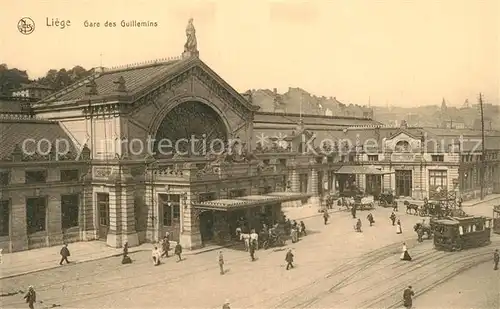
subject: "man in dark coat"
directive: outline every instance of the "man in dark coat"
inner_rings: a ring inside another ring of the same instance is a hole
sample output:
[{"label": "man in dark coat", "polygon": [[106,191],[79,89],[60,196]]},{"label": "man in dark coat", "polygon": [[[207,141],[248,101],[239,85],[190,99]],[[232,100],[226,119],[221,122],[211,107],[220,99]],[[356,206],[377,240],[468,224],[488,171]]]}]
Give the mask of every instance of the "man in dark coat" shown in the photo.
[{"label": "man in dark coat", "polygon": [[354,205],[356,204],[352,205],[351,210],[352,218],[355,219],[356,217],[356,205]]},{"label": "man in dark coat", "polygon": [[181,253],[182,255],[182,248],[179,241],[178,243],[177,241],[177,244],[174,251],[175,255],[179,256],[178,257],[178,262],[182,260]]},{"label": "man in dark coat", "polygon": [[286,255],[285,261],[287,262],[286,270],[289,270],[290,268],[294,268],[293,264],[294,258],[294,256],[291,249],[289,249]]},{"label": "man in dark coat", "polygon": [[408,288],[404,290],[403,297],[403,303],[404,307],[409,309],[410,308],[412,307],[412,297],[415,295],[413,289],[412,291],[412,286],[409,286]]},{"label": "man in dark coat", "polygon": [[370,226],[372,226],[375,221],[374,220],[372,213],[369,213],[367,217],[367,219],[369,222]]},{"label": "man in dark coat", "polygon": [[123,247],[123,251],[122,264],[128,264],[132,263],[132,261],[130,257],[128,255],[128,242],[125,242],[124,246]]},{"label": "man in dark coat", "polygon": [[255,240],[253,241],[251,241],[249,247],[249,251],[251,259],[251,261],[255,261],[255,255],[256,245],[257,245]]},{"label": "man in dark coat", "polygon": [[395,212],[392,212],[389,218],[390,218],[391,221],[393,226],[395,226],[396,216],[394,213]]},{"label": "man in dark coat", "polygon": [[323,212],[324,225],[327,225],[329,217],[328,211],[325,209]]},{"label": "man in dark coat", "polygon": [[33,287],[31,286],[29,286],[27,294],[24,297],[25,300],[26,298],[26,303],[28,303],[30,309],[34,309],[34,304],[36,301],[36,292],[35,292]]},{"label": "man in dark coat", "polygon": [[500,259],[499,251],[497,248],[494,253],[494,270],[498,270],[498,266]]},{"label": "man in dark coat", "polygon": [[70,252],[66,243],[61,249],[60,251],[61,259],[59,264],[62,265],[64,260],[65,261],[69,264],[68,257],[70,256]]}]

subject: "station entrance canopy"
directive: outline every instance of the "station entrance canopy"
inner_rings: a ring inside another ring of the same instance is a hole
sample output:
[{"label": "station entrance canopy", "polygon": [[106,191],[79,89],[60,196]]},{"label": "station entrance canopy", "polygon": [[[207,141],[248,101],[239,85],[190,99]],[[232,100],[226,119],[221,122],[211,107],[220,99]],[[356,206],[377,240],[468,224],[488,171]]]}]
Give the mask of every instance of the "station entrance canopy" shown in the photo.
[{"label": "station entrance canopy", "polygon": [[287,192],[276,192],[263,195],[252,195],[228,199],[220,199],[196,203],[193,205],[196,209],[205,210],[230,211],[261,206],[272,205],[280,203],[301,200],[310,197],[311,194]]},{"label": "station entrance canopy", "polygon": [[335,174],[354,174],[375,175],[382,175],[394,173],[389,171],[385,172],[372,166],[342,166],[340,169],[335,172]]}]

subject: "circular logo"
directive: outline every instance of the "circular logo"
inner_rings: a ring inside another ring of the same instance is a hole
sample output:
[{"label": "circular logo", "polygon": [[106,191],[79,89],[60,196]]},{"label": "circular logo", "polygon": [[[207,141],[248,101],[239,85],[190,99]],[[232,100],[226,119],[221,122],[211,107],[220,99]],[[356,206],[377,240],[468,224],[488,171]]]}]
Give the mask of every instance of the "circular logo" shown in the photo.
[{"label": "circular logo", "polygon": [[33,20],[31,18],[27,17],[22,17],[24,18],[20,19],[17,25],[17,27],[20,33],[21,33],[24,35],[28,35],[32,33],[35,29],[35,24]]}]

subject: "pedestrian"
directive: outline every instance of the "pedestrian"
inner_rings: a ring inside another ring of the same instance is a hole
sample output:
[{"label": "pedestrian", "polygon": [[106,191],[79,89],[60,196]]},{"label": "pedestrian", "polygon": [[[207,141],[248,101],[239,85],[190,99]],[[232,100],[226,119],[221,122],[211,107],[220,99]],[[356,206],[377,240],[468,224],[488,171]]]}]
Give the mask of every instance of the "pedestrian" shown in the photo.
[{"label": "pedestrian", "polygon": [[219,251],[218,256],[218,262],[220,270],[220,274],[223,275],[225,274],[224,267],[224,261],[223,252],[221,251]]},{"label": "pedestrian", "polygon": [[30,285],[28,288],[28,291],[24,297],[25,300],[26,298],[26,303],[28,303],[30,309],[34,309],[34,304],[36,301],[36,293],[33,287],[33,286]]},{"label": "pedestrian", "polygon": [[397,201],[394,200],[393,203],[393,211],[398,212],[398,206]]},{"label": "pedestrian", "polygon": [[370,226],[374,225],[372,224],[375,223],[372,213],[370,213],[367,215],[367,219],[369,222]]},{"label": "pedestrian", "polygon": [[328,211],[325,209],[323,212],[324,225],[327,225],[329,217]]},{"label": "pedestrian", "polygon": [[412,298],[415,294],[413,290],[412,291],[412,286],[407,286],[409,287],[405,289],[403,293],[403,304],[405,308],[410,309],[412,306]]},{"label": "pedestrian", "polygon": [[182,246],[181,246],[179,241],[178,241],[175,247],[174,253],[178,256],[178,260],[177,262],[183,261],[182,260],[182,256],[181,258],[182,250]]},{"label": "pedestrian", "polygon": [[402,234],[402,229],[400,220],[398,218],[397,223],[396,229],[397,233],[398,234]]},{"label": "pedestrian", "polygon": [[170,245],[170,241],[168,237],[169,236],[165,236],[162,242],[162,253],[161,257],[167,257],[168,259],[169,255]]},{"label": "pedestrian", "polygon": [[305,237],[306,235],[307,237],[306,227],[304,222],[302,221],[300,221],[301,230]]},{"label": "pedestrian", "polygon": [[390,218],[391,222],[392,222],[392,226],[395,226],[396,218],[396,216],[394,212],[392,212],[389,218]]},{"label": "pedestrian", "polygon": [[254,260],[255,262],[255,257],[256,243],[255,241],[251,241],[250,244],[249,251],[252,263]]},{"label": "pedestrian", "polygon": [[231,309],[230,306],[229,300],[226,300],[222,307],[222,309]]},{"label": "pedestrian", "polygon": [[400,258],[401,260],[406,261],[411,261],[412,259],[408,252],[407,248],[406,243],[403,243],[402,252]]},{"label": "pedestrian", "polygon": [[494,253],[494,270],[498,270],[498,266],[500,259],[499,251],[497,248]]},{"label": "pedestrian", "polygon": [[286,255],[285,261],[287,262],[286,270],[289,270],[290,268],[294,268],[293,264],[294,258],[294,254],[293,254],[291,249],[289,249]]},{"label": "pedestrian", "polygon": [[123,247],[123,251],[122,264],[128,264],[133,263],[128,255],[128,242],[125,242]]},{"label": "pedestrian", "polygon": [[355,226],[355,231],[358,232],[362,232],[362,224],[361,219],[358,218],[356,223]]},{"label": "pedestrian", "polygon": [[160,257],[161,255],[157,247],[158,246],[155,246],[152,251],[152,253],[153,265],[156,266],[160,265]]},{"label": "pedestrian", "polygon": [[354,219],[356,219],[356,206],[354,203],[351,208],[351,212],[353,220]]},{"label": "pedestrian", "polygon": [[67,244],[64,244],[60,251],[61,259],[59,264],[62,265],[64,260],[68,265],[70,262],[68,260],[69,255],[70,257],[70,252]]}]

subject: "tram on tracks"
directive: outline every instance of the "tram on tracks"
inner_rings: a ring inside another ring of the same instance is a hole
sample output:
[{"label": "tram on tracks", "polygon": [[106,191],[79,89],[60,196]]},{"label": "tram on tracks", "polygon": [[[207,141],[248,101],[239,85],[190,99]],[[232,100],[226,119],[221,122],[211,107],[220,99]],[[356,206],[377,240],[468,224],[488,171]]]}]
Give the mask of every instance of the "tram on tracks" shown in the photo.
[{"label": "tram on tracks", "polygon": [[434,232],[434,245],[436,249],[447,251],[459,251],[463,249],[474,248],[484,246],[491,243],[490,239],[492,227],[492,218],[477,216],[468,216],[464,217],[448,217],[440,219],[431,219],[431,227]]},{"label": "tram on tracks", "polygon": [[493,232],[497,234],[500,234],[500,205],[496,205],[493,209]]}]

